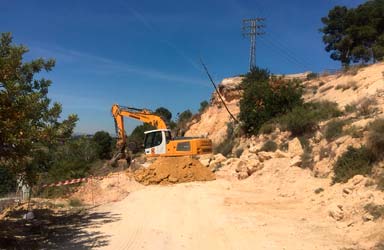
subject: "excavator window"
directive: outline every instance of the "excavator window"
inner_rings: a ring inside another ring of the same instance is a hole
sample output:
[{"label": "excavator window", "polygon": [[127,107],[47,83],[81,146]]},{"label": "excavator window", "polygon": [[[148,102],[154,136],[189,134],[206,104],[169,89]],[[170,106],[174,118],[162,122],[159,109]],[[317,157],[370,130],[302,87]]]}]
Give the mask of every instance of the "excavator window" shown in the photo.
[{"label": "excavator window", "polygon": [[145,143],[144,141],[145,148],[149,148],[157,146],[161,144],[162,142],[162,133],[161,131],[157,131],[155,132],[147,133],[145,139]]}]

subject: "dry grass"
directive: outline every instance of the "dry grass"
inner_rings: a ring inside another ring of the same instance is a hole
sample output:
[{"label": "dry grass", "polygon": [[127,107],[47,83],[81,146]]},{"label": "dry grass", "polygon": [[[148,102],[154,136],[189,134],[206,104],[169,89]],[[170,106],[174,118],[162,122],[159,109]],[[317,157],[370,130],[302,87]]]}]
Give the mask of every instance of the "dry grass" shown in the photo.
[{"label": "dry grass", "polygon": [[340,84],[336,85],[335,89],[337,90],[341,89],[343,91],[350,89],[355,90],[359,89],[358,88],[357,82],[352,80],[353,81],[350,81],[344,84]]}]

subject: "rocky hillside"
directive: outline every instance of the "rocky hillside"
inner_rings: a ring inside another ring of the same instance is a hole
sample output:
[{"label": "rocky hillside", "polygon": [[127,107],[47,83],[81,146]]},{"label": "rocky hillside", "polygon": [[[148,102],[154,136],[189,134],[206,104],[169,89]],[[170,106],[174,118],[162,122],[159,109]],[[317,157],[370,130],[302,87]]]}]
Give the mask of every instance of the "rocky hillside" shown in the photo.
[{"label": "rocky hillside", "polygon": [[[384,110],[384,63],[379,63],[366,67],[360,68],[353,68],[348,72],[341,72],[333,74],[324,74],[314,79],[304,81],[305,93],[304,97],[305,101],[317,101],[326,100],[336,102],[342,111],[347,106],[375,109],[377,114],[382,114]],[[204,135],[211,139],[216,146],[226,138],[227,123],[231,121],[230,117],[215,91],[212,95],[209,108],[202,114],[200,119],[193,120],[188,131],[186,132],[186,136],[200,136]],[[236,116],[239,112],[239,103],[242,92],[240,85],[243,77],[234,77],[232,78],[225,78],[218,86],[219,91],[231,112]],[[309,72],[289,75],[284,76],[289,79],[297,78],[298,79],[304,79]],[[361,117],[362,119],[354,125],[362,126],[373,119]]]},{"label": "rocky hillside", "polygon": [[[200,162],[216,173],[216,177],[238,182],[244,185],[268,187],[271,193],[271,197],[286,197],[304,201],[312,212],[323,214],[324,220],[334,221],[337,228],[344,230],[346,236],[355,239],[352,249],[384,249],[384,206],[384,161],[374,162],[371,174],[358,174],[344,182],[334,184],[335,176],[335,165],[339,158],[347,152],[349,147],[360,148],[368,143],[368,136],[371,122],[378,119],[384,118],[384,62],[365,67],[359,68],[353,68],[348,71],[322,75],[310,80],[304,80],[302,84],[305,89],[304,100],[308,102],[329,101],[337,103],[342,113],[336,117],[319,123],[315,132],[300,138],[294,136],[288,131],[281,131],[278,127],[267,133],[249,138],[239,138],[228,158],[221,154],[200,156]],[[225,139],[227,127],[230,118],[216,94],[213,93],[210,106],[201,116],[201,120],[195,120],[187,135],[201,135],[207,132],[208,137],[212,139],[216,145]],[[220,91],[234,115],[239,114],[239,102],[242,92],[240,88],[241,77],[223,79],[219,86]]]},{"label": "rocky hillside", "polygon": [[[193,120],[191,125],[185,135],[186,136],[199,136],[203,135],[208,137],[213,141],[214,145],[216,145],[223,141],[226,136],[227,132],[227,123],[230,122],[230,116],[223,105],[222,102],[215,91],[212,95],[210,102],[210,106],[205,110],[199,119]],[[234,77],[232,78],[226,78],[218,85],[218,89],[226,104],[228,108],[234,116],[238,115],[240,110],[239,107],[239,101],[241,97],[242,93],[240,86],[240,84],[243,78],[241,77]]]}]

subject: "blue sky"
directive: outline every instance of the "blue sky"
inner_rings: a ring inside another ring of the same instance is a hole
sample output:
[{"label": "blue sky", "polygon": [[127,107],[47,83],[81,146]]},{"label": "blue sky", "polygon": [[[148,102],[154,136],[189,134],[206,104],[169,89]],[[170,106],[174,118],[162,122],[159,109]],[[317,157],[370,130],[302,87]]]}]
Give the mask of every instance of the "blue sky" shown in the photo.
[{"label": "blue sky", "polygon": [[[220,82],[221,79],[246,72],[248,68],[249,42],[241,36],[242,19],[260,16],[266,18],[264,30],[266,34],[257,39],[257,66],[270,69],[274,73],[283,74],[339,68],[339,63],[332,61],[324,49],[318,29],[322,26],[320,18],[327,15],[328,11],[336,5],[356,6],[365,1],[359,0],[261,0],[257,1],[241,0],[148,1],[98,0],[34,1],[0,0],[0,31],[12,31],[16,43],[25,45],[31,49],[25,60],[40,56],[56,59],[56,68],[45,76],[53,81],[49,96],[63,105],[63,117],[75,112],[80,118],[76,129],[77,133],[92,133],[99,130],[103,130],[114,133],[114,125],[109,109],[114,102],[122,105],[155,109],[161,106],[168,108],[175,118],[177,113],[189,109],[196,111],[201,101],[209,99],[213,90],[199,62],[200,56],[204,60],[216,82]],[[127,119],[126,128],[129,131],[140,123]]]}]

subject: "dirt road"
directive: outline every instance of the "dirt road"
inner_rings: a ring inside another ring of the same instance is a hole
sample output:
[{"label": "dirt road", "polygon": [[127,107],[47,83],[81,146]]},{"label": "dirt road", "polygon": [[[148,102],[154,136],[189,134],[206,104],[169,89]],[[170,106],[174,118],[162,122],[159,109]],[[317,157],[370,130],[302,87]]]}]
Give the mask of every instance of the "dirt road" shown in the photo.
[{"label": "dirt road", "polygon": [[[273,196],[270,191],[221,179],[216,181],[179,184],[171,186],[150,186],[132,193],[122,201],[108,204],[96,208],[96,212],[107,211],[120,216],[119,220],[87,229],[90,233],[97,232],[106,236],[106,242],[100,249],[234,249],[339,249],[353,242],[345,237],[345,230],[324,216],[322,212],[316,213],[308,202],[296,197]],[[97,242],[95,242],[92,248],[97,248]]]}]

